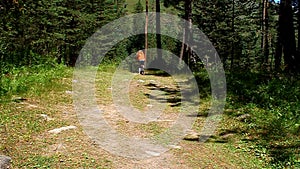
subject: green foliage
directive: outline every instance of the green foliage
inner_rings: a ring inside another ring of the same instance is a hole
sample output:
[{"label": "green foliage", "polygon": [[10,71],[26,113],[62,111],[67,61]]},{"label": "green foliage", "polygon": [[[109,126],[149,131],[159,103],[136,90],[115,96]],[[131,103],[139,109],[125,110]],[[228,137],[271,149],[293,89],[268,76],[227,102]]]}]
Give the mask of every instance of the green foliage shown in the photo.
[{"label": "green foliage", "polygon": [[242,73],[235,73],[227,76],[228,81],[228,85],[229,98],[227,102],[229,107],[235,109],[237,113],[232,113],[231,116],[238,116],[244,114],[249,114],[251,118],[246,120],[248,131],[252,136],[257,138],[255,141],[256,145],[266,149],[266,153],[272,158],[270,165],[285,167],[299,165],[299,153],[297,147],[300,146],[299,140],[300,126],[300,115],[299,110],[300,106],[299,102],[300,94],[300,90],[299,86],[300,80],[297,78],[287,78],[280,75],[276,76],[272,76],[261,73],[244,72]]},{"label": "green foliage", "polygon": [[[254,149],[259,156],[270,162],[270,166],[274,168],[294,167],[299,168],[299,155],[300,111],[300,81],[297,75],[290,76],[286,74],[272,75],[273,62],[272,58],[275,52],[275,43],[278,5],[270,2],[269,15],[269,22],[270,58],[266,64],[262,64],[263,55],[261,26],[262,6],[261,1],[227,0],[219,0],[213,1],[199,0],[193,2],[193,23],[208,36],[223,61],[225,69],[231,68],[231,72],[227,74],[228,92],[227,107],[233,109],[229,115],[234,117],[244,114],[249,114],[251,118],[244,120],[244,124],[248,130],[247,133],[253,137]],[[132,13],[144,12],[144,1],[106,0],[95,0],[91,1],[81,0],[72,1],[68,0],[55,0],[51,1],[43,0],[27,0],[25,1],[3,1],[0,6],[0,16],[2,20],[0,24],[0,103],[11,102],[11,97],[27,95],[38,96],[60,85],[56,80],[70,75],[70,69],[58,63],[73,66],[80,51],[87,39],[102,26],[128,13],[126,2],[131,4],[130,8]],[[21,135],[16,138],[27,140],[31,137],[30,132],[39,132],[43,129],[35,115],[42,112],[22,112],[15,115],[13,111],[1,110],[0,127],[9,122],[14,133]],[[112,66],[106,68],[111,70],[126,57],[145,47],[144,35],[135,35],[118,43],[107,53],[104,61]],[[210,85],[207,73],[203,70],[201,61],[196,61],[192,67],[200,88],[201,97],[209,98]],[[162,48],[179,56],[181,43],[169,37],[162,35]],[[183,0],[164,0],[163,2],[166,7],[172,6],[172,13],[182,17],[185,13]],[[55,162],[50,157],[31,157],[27,166],[38,163],[46,164],[33,166],[37,168],[50,168],[50,164]],[[149,48],[157,48],[156,34],[148,34]],[[145,29],[135,27],[135,22],[145,22],[134,19],[126,25],[121,25],[129,29]],[[154,1],[150,1],[150,10],[154,11]],[[15,141],[11,140],[10,145],[15,145]],[[271,161],[265,157],[270,155]],[[15,123],[20,124],[16,128]],[[1,147],[2,151],[7,147]]]},{"label": "green foliage", "polygon": [[24,66],[19,68],[12,68],[7,70],[6,69],[7,73],[1,75],[0,78],[1,85],[0,88],[0,98],[3,98],[5,102],[5,100],[14,95],[21,96],[26,93],[37,95],[41,94],[47,88],[55,87],[51,82],[55,79],[63,77],[67,74],[68,69],[62,65],[50,64],[44,63],[46,64],[40,64],[35,66],[27,67]]},{"label": "green foliage", "polygon": [[1,62],[7,63],[18,66],[37,64],[33,62],[39,58],[34,56],[41,56],[49,58],[56,58],[58,63],[63,63],[67,65],[74,65],[80,50],[84,44],[87,38],[91,36],[95,31],[106,23],[119,17],[125,13],[123,5],[124,1],[118,1],[117,3],[100,0],[87,1],[83,0],[71,1],[60,0],[50,1],[34,1],[31,0],[27,1],[22,1],[5,6],[0,12],[1,17],[3,20],[0,25],[0,47],[1,51],[0,56]]},{"label": "green foliage", "polygon": [[[262,8],[260,2],[256,1],[240,1],[242,0],[235,1],[227,0],[209,1],[202,0],[194,2],[193,24],[196,25],[206,34],[213,44],[222,60],[226,69],[235,67],[236,68],[256,69],[261,64],[263,57],[263,53],[261,47],[261,39],[263,35],[261,31],[261,22]],[[276,32],[276,5],[270,2],[269,13],[269,25],[270,25],[268,37],[274,44]],[[274,54],[275,45],[271,45],[270,53]],[[270,65],[272,61],[271,59],[266,64]]]},{"label": "green foliage", "polygon": [[141,0],[139,0],[136,4],[134,9],[135,13],[139,13],[143,12],[143,8],[144,10],[142,3],[141,5]]}]

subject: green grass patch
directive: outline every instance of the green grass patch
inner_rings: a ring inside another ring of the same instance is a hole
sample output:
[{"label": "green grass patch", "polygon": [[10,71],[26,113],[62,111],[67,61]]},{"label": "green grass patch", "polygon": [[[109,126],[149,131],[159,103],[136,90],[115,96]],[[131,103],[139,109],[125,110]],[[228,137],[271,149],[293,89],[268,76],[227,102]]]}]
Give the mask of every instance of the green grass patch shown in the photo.
[{"label": "green grass patch", "polygon": [[280,168],[293,167],[298,168],[300,158],[299,154],[300,140],[300,115],[299,111],[300,105],[300,80],[297,76],[293,77],[287,76],[283,74],[279,75],[273,75],[261,73],[243,72],[242,74],[236,73],[228,74],[228,92],[229,96],[227,100],[226,108],[227,108],[226,116],[237,119],[243,115],[247,114],[250,118],[246,118],[237,126],[244,129],[238,133],[242,136],[242,140],[252,147],[251,152],[262,160],[266,161],[270,167]]},{"label": "green grass patch", "polygon": [[59,86],[59,83],[54,83],[58,80],[65,77],[70,77],[71,73],[71,69],[63,65],[36,65],[38,66],[15,68],[13,68],[6,73],[1,75],[0,78],[1,85],[0,88],[0,103],[14,96],[23,96],[24,94],[29,95],[36,95],[36,96],[40,95],[48,90],[54,89],[55,87]]}]

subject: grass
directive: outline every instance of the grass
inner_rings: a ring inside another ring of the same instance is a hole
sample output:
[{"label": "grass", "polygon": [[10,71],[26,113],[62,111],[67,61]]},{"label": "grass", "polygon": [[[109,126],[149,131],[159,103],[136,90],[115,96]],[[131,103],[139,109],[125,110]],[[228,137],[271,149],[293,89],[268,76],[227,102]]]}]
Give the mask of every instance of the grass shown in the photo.
[{"label": "grass", "polygon": [[[218,168],[222,168],[230,166],[237,168],[242,165],[245,168],[263,168],[265,165],[263,161],[247,152],[240,151],[240,148],[232,141],[226,141],[226,144],[218,143],[218,137],[216,140],[210,139],[208,143],[201,145],[197,143],[184,141],[180,144],[193,150],[172,150],[172,152],[183,159],[187,160],[191,168],[204,165],[204,163],[211,167]],[[170,95],[166,94],[169,98],[165,98],[169,101],[168,105],[164,111],[164,113],[170,113],[179,111],[180,106],[171,106],[175,105],[172,99],[178,97],[178,88],[172,77],[166,76],[158,72],[149,72],[149,70],[146,72],[153,75],[139,76],[141,75],[135,75],[130,84],[130,99],[134,107],[144,112],[149,103],[148,99],[152,90],[155,89],[161,90],[166,89],[161,86],[167,86],[167,90],[163,91],[170,91]],[[165,130],[169,125],[152,122],[147,124],[132,124],[123,119],[118,122],[118,131],[126,135],[129,133],[137,133],[129,136],[150,137],[160,134],[165,131]],[[97,102],[106,105],[111,105],[111,98],[104,98],[109,96],[100,92],[105,91],[104,93],[109,93],[109,85],[102,89],[100,83],[103,82],[107,82],[107,78],[113,76],[113,69],[107,74],[99,73],[98,84],[98,92],[97,96],[100,96]],[[194,129],[197,131],[201,131],[202,126],[210,106],[210,99],[202,99],[201,105],[199,112],[199,116],[194,125]],[[220,126],[220,130],[218,134],[222,132],[222,130],[227,131],[231,131],[243,125],[227,116]],[[203,77],[207,77],[204,73],[200,73],[203,83],[201,90],[205,91],[200,95],[208,97],[207,89],[209,89],[209,85]],[[202,157],[203,155],[201,148],[207,149],[206,157]],[[224,165],[219,163],[221,158],[225,158]],[[207,155],[212,153],[212,150],[218,157],[211,156]],[[234,128],[232,124],[237,125]],[[106,111],[111,111],[110,109]],[[235,137],[240,137],[239,135]],[[232,155],[237,154],[239,155]]]},{"label": "grass", "polygon": [[[97,157],[95,148],[89,148],[90,144],[89,140],[81,130],[73,131],[59,135],[50,135],[47,131],[56,128],[69,125],[74,125],[79,126],[72,107],[72,96],[65,91],[72,91],[72,68],[68,68],[64,66],[58,65],[53,67],[26,68],[16,69],[10,72],[8,75],[1,77],[2,85],[2,91],[0,107],[0,154],[4,154],[9,156],[13,159],[12,164],[12,168],[97,168],[103,168],[111,165],[109,160],[104,157]],[[48,121],[40,115],[44,114],[54,119]],[[24,99],[15,101],[14,99],[19,97]],[[85,150],[89,150],[86,155],[82,155]],[[61,148],[56,148],[62,145]]]},{"label": "grass", "polygon": [[[72,75],[73,69],[59,65],[47,67],[41,66],[37,67],[14,69],[8,74],[1,76],[0,131],[0,153],[13,157],[12,168],[115,168],[117,161],[130,162],[111,155],[103,150],[99,150],[83,132],[78,122],[72,104],[72,95],[65,91],[72,91]],[[170,150],[174,157],[170,161],[171,165],[184,165],[194,169],[200,166],[210,168],[297,168],[299,164],[299,130],[297,118],[298,95],[297,78],[290,81],[283,79],[265,80],[258,84],[259,78],[252,74],[251,78],[229,77],[229,95],[223,118],[215,135],[210,138],[207,143],[184,141],[179,143],[183,148]],[[130,100],[135,108],[145,111],[150,103],[149,99],[154,88],[165,93],[159,97],[165,97],[168,105],[164,111],[164,115],[175,118],[180,108],[180,96],[178,92],[178,87],[173,78],[152,72],[151,75],[141,76],[136,74],[130,84]],[[116,66],[112,65],[104,65],[99,67],[96,82],[96,95],[98,104],[109,113],[115,113],[112,107],[111,82]],[[151,137],[161,133],[170,126],[172,122],[153,122],[146,124],[137,124],[129,122],[124,119],[118,117],[110,122],[115,124],[119,131],[129,135],[143,137]],[[198,80],[201,85],[201,98],[207,98],[201,100],[198,116],[193,129],[200,132],[210,107],[209,90],[209,82],[204,72],[198,72]],[[48,130],[68,125],[76,125],[78,129],[56,135],[48,134]],[[250,118],[240,121],[236,119],[242,114],[249,114]],[[45,114],[54,119],[48,121],[40,115]],[[235,90],[242,86],[242,91]],[[281,86],[286,86],[285,90]]]},{"label": "grass", "polygon": [[252,148],[246,150],[257,156],[262,160],[267,162],[271,167],[280,168],[294,167],[299,169],[300,162],[299,150],[300,144],[300,130],[299,125],[300,121],[299,110],[299,85],[300,81],[295,75],[292,79],[286,74],[273,75],[261,73],[256,73],[251,72],[242,74],[236,73],[227,76],[229,80],[229,94],[227,108],[232,111],[227,112],[226,116],[233,118],[247,113],[250,117],[241,122],[237,125],[237,129],[245,145],[252,147]]}]

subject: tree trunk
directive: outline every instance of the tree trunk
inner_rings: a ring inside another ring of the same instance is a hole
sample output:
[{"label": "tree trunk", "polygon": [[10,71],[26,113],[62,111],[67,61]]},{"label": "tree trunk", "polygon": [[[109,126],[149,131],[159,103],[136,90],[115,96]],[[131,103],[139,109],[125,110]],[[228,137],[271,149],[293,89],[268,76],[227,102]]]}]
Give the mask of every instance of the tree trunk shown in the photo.
[{"label": "tree trunk", "polygon": [[263,20],[264,16],[264,10],[265,0],[261,0],[261,6],[262,4],[261,13],[261,19],[260,17],[261,21],[260,19],[261,33],[261,49],[265,48],[264,47],[264,35],[263,37],[264,33],[264,18]]},{"label": "tree trunk", "polygon": [[[232,23],[231,27],[232,35],[234,35],[235,30],[234,26],[235,22],[234,24],[235,14],[235,5],[234,0],[232,0]],[[231,68],[233,71],[234,61],[234,54],[235,52],[234,49],[235,51],[234,44],[235,46],[234,42],[234,38],[232,38],[231,51]]]},{"label": "tree trunk", "polygon": [[284,57],[285,70],[288,71],[295,71],[296,64],[295,61],[296,47],[295,36],[295,32],[293,24],[293,13],[292,9],[291,0],[281,0],[280,4],[279,17],[278,36],[276,48],[275,64],[275,68],[278,69],[280,65],[281,59],[281,51],[283,51]]},{"label": "tree trunk", "polygon": [[283,5],[283,0],[280,1],[279,18],[277,32],[276,46],[275,57],[275,69],[276,71],[280,71],[282,62],[282,50],[283,46],[282,41],[282,25],[283,27],[282,22],[282,15],[283,9],[282,11]]},{"label": "tree trunk", "polygon": [[298,52],[300,52],[300,11],[299,13],[300,9],[300,3],[298,0],[298,8],[297,19],[298,21],[297,22],[298,26],[297,24],[298,30]]},{"label": "tree trunk", "polygon": [[144,53],[146,58],[144,66],[145,65],[146,67],[147,63],[146,65],[147,58],[147,54],[148,44],[148,0],[146,0],[146,11],[145,26],[145,48]]},{"label": "tree trunk", "polygon": [[180,60],[184,60],[187,65],[189,65],[192,54],[192,50],[191,46],[188,46],[187,46],[186,42],[190,42],[188,43],[191,45],[193,39],[192,38],[192,6],[193,0],[186,0],[185,3],[185,15],[184,19],[188,20],[184,26],[183,35],[182,48],[181,46]]},{"label": "tree trunk", "polygon": [[180,63],[183,59],[184,52],[186,40],[186,25],[184,25],[183,31],[182,44],[180,54]]},{"label": "tree trunk", "polygon": [[156,37],[157,43],[157,56],[160,61],[162,58],[162,54],[161,47],[162,49],[161,34],[160,18],[160,0],[156,0],[156,35],[157,39]]},{"label": "tree trunk", "polygon": [[298,24],[297,22],[298,32],[298,45],[297,52],[295,57],[296,61],[297,69],[298,73],[300,70],[300,11],[299,13],[300,9],[300,3],[298,0],[298,11],[297,18],[298,22],[297,20]]},{"label": "tree trunk", "polygon": [[268,12],[269,4],[269,0],[262,0],[264,1],[263,10],[263,55],[264,57],[263,62],[264,64],[268,64],[269,54],[269,39],[268,41],[269,35],[269,19]]},{"label": "tree trunk", "polygon": [[296,50],[295,33],[293,22],[293,12],[292,7],[291,0],[285,0],[285,2],[283,8],[282,7],[283,10],[282,14],[281,12],[283,28],[282,31],[283,47],[284,59],[287,71],[294,71],[295,67],[295,54]]}]

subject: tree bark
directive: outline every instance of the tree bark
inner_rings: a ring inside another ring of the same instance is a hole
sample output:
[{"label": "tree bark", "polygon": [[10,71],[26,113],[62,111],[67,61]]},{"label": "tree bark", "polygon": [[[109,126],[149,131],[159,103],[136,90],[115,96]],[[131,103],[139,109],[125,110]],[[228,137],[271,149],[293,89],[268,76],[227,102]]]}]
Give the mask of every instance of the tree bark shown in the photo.
[{"label": "tree bark", "polygon": [[157,48],[157,56],[160,61],[162,58],[162,53],[161,49],[162,47],[161,36],[161,32],[160,17],[160,0],[156,0],[156,32]]},{"label": "tree bark", "polygon": [[269,19],[268,12],[269,4],[269,0],[262,0],[264,1],[263,16],[263,55],[264,57],[263,62],[264,64],[268,64],[269,54],[269,39],[268,41],[269,35]]},{"label": "tree bark", "polygon": [[295,59],[296,50],[295,33],[293,22],[293,13],[292,9],[291,0],[281,0],[280,4],[279,17],[278,35],[276,48],[275,63],[275,67],[277,70],[280,66],[282,53],[282,51],[284,55],[284,59],[285,69],[287,71],[295,71],[296,66]]},{"label": "tree bark", "polygon": [[187,65],[189,65],[192,54],[192,47],[187,45],[186,42],[189,42],[190,46],[191,45],[193,40],[192,37],[192,6],[193,0],[186,0],[185,3],[185,15],[184,19],[188,20],[187,21],[184,26],[183,35],[182,48],[181,46],[180,60],[184,60]]},{"label": "tree bark", "polygon": [[148,4],[148,0],[146,0],[146,11],[145,26],[145,48],[144,53],[146,58],[145,62],[144,66],[145,64],[145,68],[147,64],[146,63],[147,59],[147,55],[148,43],[148,6],[149,8]]},{"label": "tree bark", "polygon": [[295,57],[296,61],[297,69],[298,73],[300,70],[300,11],[299,13],[300,9],[300,3],[298,0],[298,6],[297,21],[298,19],[297,23],[298,21],[297,25],[298,29],[297,27],[298,31],[298,45],[297,52]]},{"label": "tree bark", "polygon": [[[235,22],[235,5],[234,0],[232,0],[232,23],[231,27],[232,35],[234,35],[235,30],[234,26],[235,24],[234,20]],[[234,49],[235,51],[234,44],[235,46],[234,42],[234,38],[232,38],[231,51],[231,62],[230,66],[233,71],[234,61],[234,54],[235,52]]]},{"label": "tree bark", "polygon": [[291,0],[285,0],[284,7],[283,5],[282,19],[282,25],[283,27],[282,32],[282,36],[284,59],[287,71],[294,71],[295,67],[295,54],[296,50],[295,33],[293,22],[293,12],[292,7]]}]

